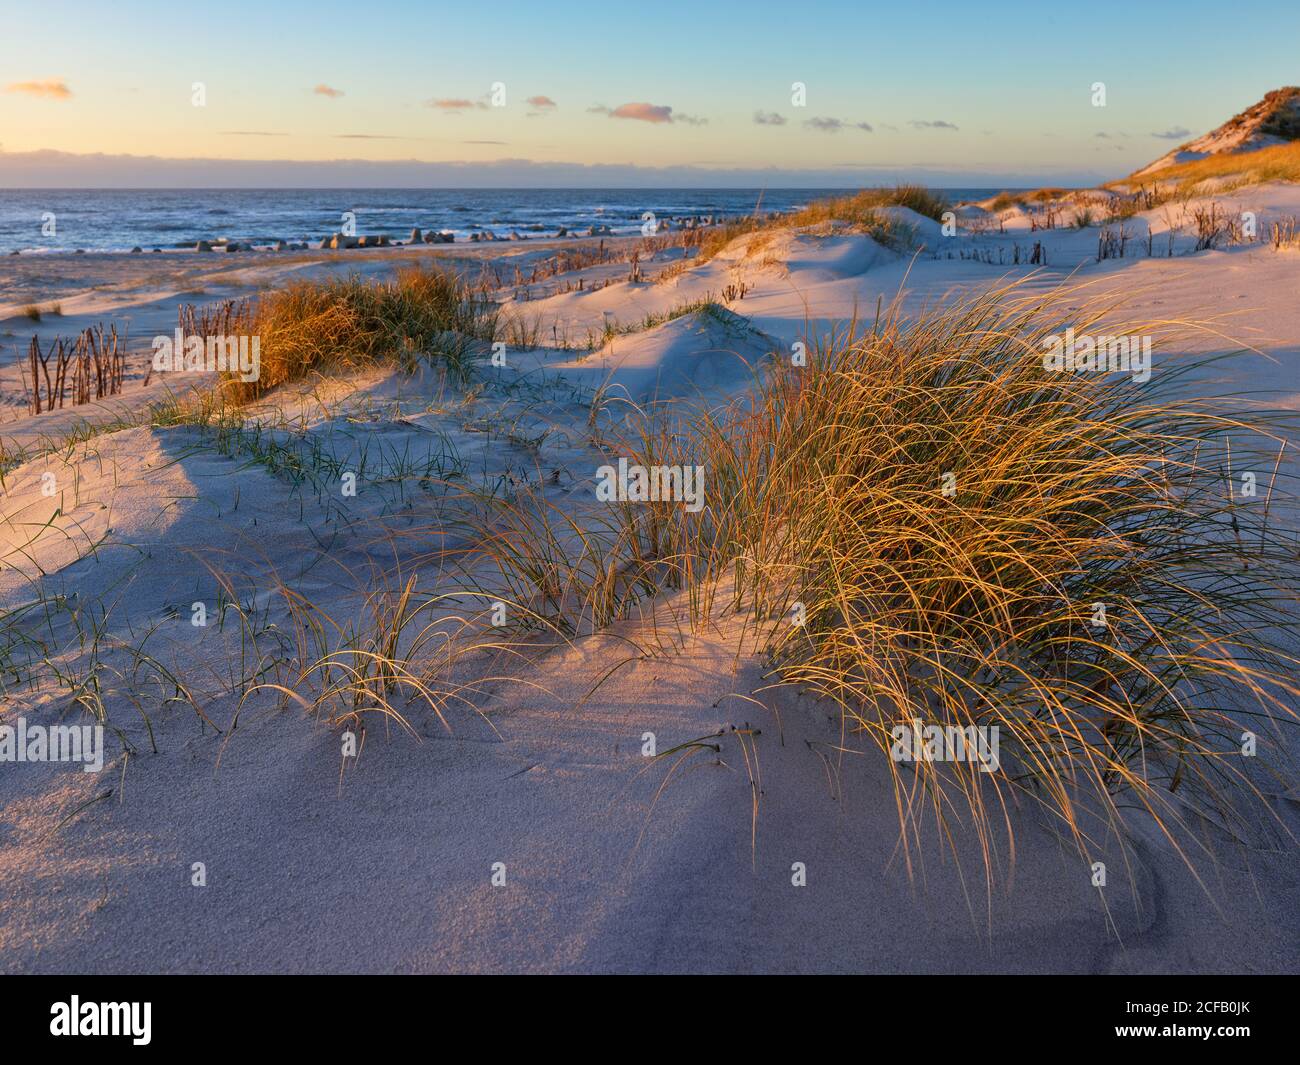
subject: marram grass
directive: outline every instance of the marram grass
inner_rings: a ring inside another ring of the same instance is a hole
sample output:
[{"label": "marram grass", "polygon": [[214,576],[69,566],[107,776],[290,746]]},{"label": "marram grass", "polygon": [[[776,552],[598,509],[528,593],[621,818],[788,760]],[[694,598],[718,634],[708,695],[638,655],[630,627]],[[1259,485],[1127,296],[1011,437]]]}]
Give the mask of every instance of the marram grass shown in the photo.
[{"label": "marram grass", "polygon": [[914,238],[913,228],[881,212],[881,208],[906,207],[921,215],[939,220],[949,206],[942,195],[918,185],[899,185],[894,187],[870,188],[846,195],[815,200],[796,212],[768,217],[748,217],[716,227],[707,234],[697,254],[697,261],[705,261],[712,258],[734,239],[743,235],[790,227],[808,227],[832,224],[869,235],[887,247],[906,248],[912,245]]},{"label": "marram grass", "polygon": [[260,375],[256,381],[243,382],[234,374],[225,375],[223,386],[228,396],[237,403],[255,399],[282,384],[317,373],[342,371],[386,361],[412,368],[420,360],[436,361],[459,380],[468,377],[468,355],[472,340],[490,341],[496,333],[496,310],[451,271],[413,266],[400,269],[392,280],[368,281],[355,277],[322,281],[303,280],[261,296],[254,310],[249,330],[260,339]]},{"label": "marram grass", "polygon": [[[1234,187],[1278,181],[1287,182],[1300,181],[1300,142],[1295,141],[1246,152],[1221,153],[1167,167],[1143,176],[1134,176],[1111,185],[1156,184],[1171,183],[1179,189],[1192,192],[1199,183],[1211,180],[1226,181]],[[1224,186],[1220,185],[1217,191],[1223,191]]]},{"label": "marram grass", "polygon": [[[778,362],[750,399],[695,422],[694,455],[681,453],[681,433],[646,437],[636,459],[644,463],[698,461],[709,470],[708,505],[700,515],[660,513],[665,506],[624,505],[625,543],[656,551],[703,604],[721,577],[732,577],[736,605],[753,608],[780,680],[834,700],[848,727],[875,742],[892,773],[909,868],[923,812],[929,809],[945,834],[957,820],[974,825],[991,872],[996,832],[1017,796],[1033,796],[1084,855],[1096,853],[1095,829],[1117,830],[1123,807],[1140,808],[1181,849],[1188,805],[1221,820],[1241,815],[1241,798],[1260,798],[1264,759],[1243,756],[1246,734],[1256,734],[1261,754],[1275,746],[1279,723],[1295,724],[1300,692],[1284,633],[1296,621],[1297,512],[1279,471],[1291,426],[1240,401],[1196,399],[1194,380],[1211,368],[1175,355],[1179,323],[1133,323],[1104,331],[1154,336],[1157,360],[1151,379],[1044,369],[1043,350],[1067,323],[1083,334],[1119,313],[1073,291],[1030,297],[1013,286],[904,319],[895,309],[868,331],[852,330],[819,346],[802,368]],[[1003,771],[891,759],[891,729],[917,722],[999,728]]]}]

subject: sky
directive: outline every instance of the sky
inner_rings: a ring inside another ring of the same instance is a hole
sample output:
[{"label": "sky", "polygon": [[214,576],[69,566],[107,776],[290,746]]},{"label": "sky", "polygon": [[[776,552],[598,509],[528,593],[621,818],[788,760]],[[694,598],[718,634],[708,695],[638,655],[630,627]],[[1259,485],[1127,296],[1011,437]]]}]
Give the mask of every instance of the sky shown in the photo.
[{"label": "sky", "polygon": [[[1252,104],[1270,89],[1299,82],[1300,3],[1290,0],[1095,2],[1059,8],[1039,2],[856,2],[634,3],[512,2],[225,0],[218,4],[0,0],[0,187],[286,185],[707,186],[768,184],[850,186],[876,180],[919,180],[947,186],[1087,184],[1124,175]],[[1105,85],[1105,106],[1094,106],[1096,83]]]}]

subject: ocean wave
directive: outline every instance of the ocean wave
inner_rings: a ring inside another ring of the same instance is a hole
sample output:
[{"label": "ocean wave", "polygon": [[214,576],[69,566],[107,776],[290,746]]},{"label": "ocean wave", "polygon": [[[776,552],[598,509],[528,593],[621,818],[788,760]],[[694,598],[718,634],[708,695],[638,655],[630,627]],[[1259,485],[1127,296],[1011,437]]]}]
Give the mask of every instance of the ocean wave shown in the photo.
[{"label": "ocean wave", "polygon": [[[823,190],[569,190],[261,190],[156,190],[46,190],[36,199],[28,192],[0,190],[0,254],[26,247],[33,238],[40,237],[42,252],[103,251],[191,245],[199,239],[229,238],[270,242],[279,239],[316,241],[342,228],[343,204],[353,202],[358,235],[385,231],[399,238],[412,228],[453,230],[462,236],[485,229],[542,233],[562,226],[577,233],[594,224],[610,225],[615,233],[636,233],[646,209],[663,219],[749,214],[762,196],[763,210],[786,211],[829,193]],[[57,237],[42,236],[32,220],[48,209],[60,219]],[[981,190],[950,190],[965,199]]]}]

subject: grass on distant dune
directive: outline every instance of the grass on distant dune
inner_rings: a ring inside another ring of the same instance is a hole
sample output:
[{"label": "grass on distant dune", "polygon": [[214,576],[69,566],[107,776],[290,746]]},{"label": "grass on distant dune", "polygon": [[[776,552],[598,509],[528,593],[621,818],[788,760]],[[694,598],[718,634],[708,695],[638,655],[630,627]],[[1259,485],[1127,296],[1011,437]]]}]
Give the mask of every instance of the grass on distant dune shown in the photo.
[{"label": "grass on distant dune", "polygon": [[868,220],[878,208],[895,206],[908,208],[922,215],[939,221],[950,205],[944,196],[919,185],[899,185],[891,188],[866,189],[851,195],[815,201],[791,216],[789,220],[795,225],[809,225],[824,221],[843,221],[851,223],[859,219]]},{"label": "grass on distant dune", "polygon": [[1018,206],[1023,208],[1033,204],[1041,205],[1063,199],[1069,195],[1069,190],[1058,187],[1044,187],[1017,193],[1005,191],[998,194],[989,204],[989,210],[996,213]]},{"label": "grass on distant dune", "polygon": [[1170,166],[1146,175],[1131,177],[1112,185],[1131,185],[1144,182],[1171,183],[1183,190],[1187,190],[1202,182],[1212,179],[1228,179],[1232,187],[1260,184],[1273,181],[1300,182],[1300,140],[1289,143],[1247,152],[1215,154],[1204,158]]},{"label": "grass on distant dune", "polygon": [[698,256],[700,261],[706,261],[739,236],[773,228],[813,226],[830,223],[837,223],[868,234],[885,245],[893,247],[906,243],[905,227],[879,211],[887,207],[906,207],[924,216],[939,220],[949,205],[944,196],[918,185],[901,185],[891,188],[865,189],[853,194],[814,201],[797,212],[762,219],[750,217],[719,226],[702,242]]}]

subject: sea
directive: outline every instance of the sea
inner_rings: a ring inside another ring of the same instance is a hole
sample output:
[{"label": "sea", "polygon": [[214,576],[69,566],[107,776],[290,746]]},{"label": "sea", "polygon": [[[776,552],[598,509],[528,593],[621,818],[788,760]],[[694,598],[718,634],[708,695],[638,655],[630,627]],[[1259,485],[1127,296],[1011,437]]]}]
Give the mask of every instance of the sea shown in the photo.
[{"label": "sea", "polygon": [[[786,212],[818,199],[852,190],[812,189],[346,189],[261,189],[73,190],[4,189],[0,191],[0,253],[121,251],[188,248],[201,239],[260,243],[317,241],[342,229],[349,216],[354,220],[356,235],[384,235],[404,241],[413,229],[453,232],[458,242],[488,231],[501,238],[554,236],[562,228],[573,234],[604,226],[614,235],[640,233],[648,211],[657,220],[728,219],[756,212]],[[993,196],[999,189],[943,189],[953,201]]]}]

